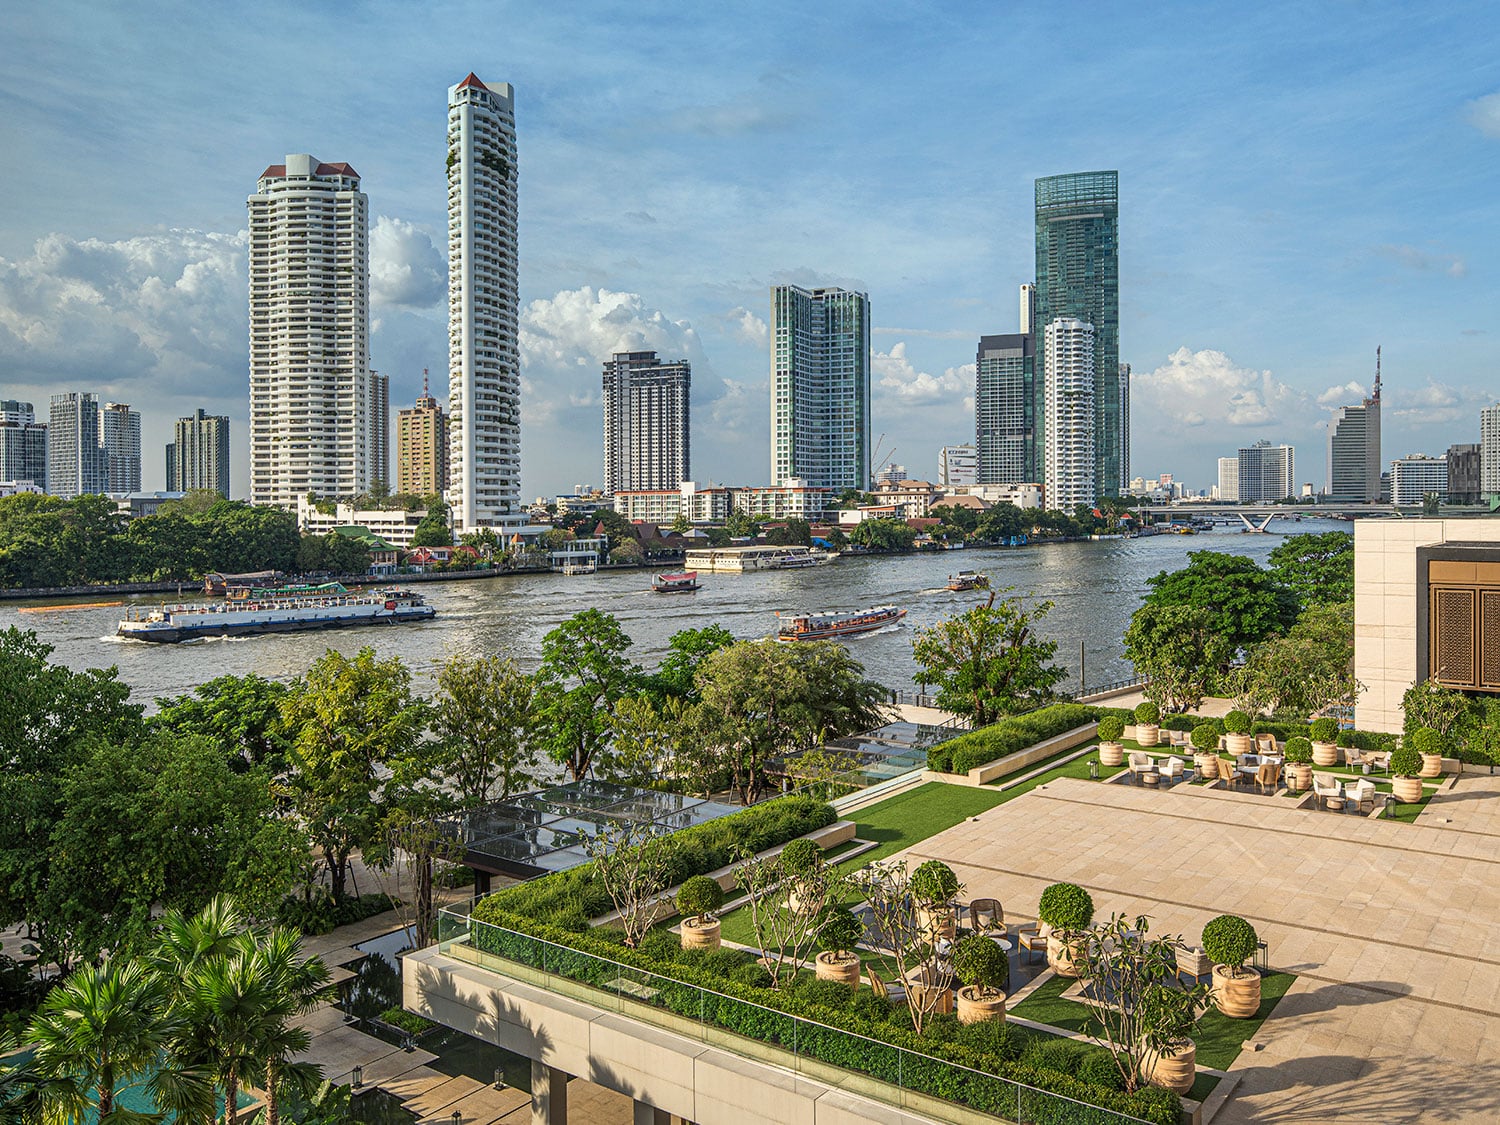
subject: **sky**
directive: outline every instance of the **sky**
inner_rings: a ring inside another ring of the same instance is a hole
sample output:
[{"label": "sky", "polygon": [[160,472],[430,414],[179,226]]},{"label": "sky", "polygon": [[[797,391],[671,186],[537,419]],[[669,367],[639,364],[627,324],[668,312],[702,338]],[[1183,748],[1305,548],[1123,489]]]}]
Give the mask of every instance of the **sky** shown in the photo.
[{"label": "sky", "polygon": [[614,350],[649,348],[693,363],[693,478],[732,485],[769,478],[768,293],[774,283],[839,284],[869,292],[873,314],[873,438],[879,463],[895,459],[915,478],[934,478],[939,447],[973,440],[974,351],[980,334],[1017,331],[1017,287],[1034,275],[1033,179],[1099,168],[1120,171],[1121,359],[1133,365],[1132,474],[1214,484],[1217,458],[1261,438],[1295,445],[1297,479],[1323,487],[1329,411],[1366,393],[1382,345],[1386,458],[1478,440],[1478,410],[1500,398],[1500,192],[1500,7],[1485,3],[823,4],[262,3],[237,5],[10,0],[0,12],[0,396],[43,403],[60,390],[93,391],[142,411],[144,487],[161,488],[173,420],[200,407],[232,417],[233,493],[248,486],[246,201],[262,169],[297,151],[355,166],[371,204],[372,364],[391,378],[391,410],[413,403],[428,367],[441,388],[446,370],[445,90],[469,73],[515,86],[519,154],[523,497],[601,482],[600,364]]}]

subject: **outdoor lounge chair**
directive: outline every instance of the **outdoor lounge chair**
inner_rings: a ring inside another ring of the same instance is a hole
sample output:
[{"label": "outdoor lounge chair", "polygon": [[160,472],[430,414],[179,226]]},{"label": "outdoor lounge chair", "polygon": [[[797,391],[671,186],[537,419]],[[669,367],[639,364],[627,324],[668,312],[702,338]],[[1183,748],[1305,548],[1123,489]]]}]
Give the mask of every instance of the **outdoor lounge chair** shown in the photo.
[{"label": "outdoor lounge chair", "polygon": [[1345,788],[1344,793],[1347,800],[1356,804],[1360,810],[1374,811],[1376,789],[1375,784],[1367,779],[1362,778]]},{"label": "outdoor lounge chair", "polygon": [[1262,754],[1275,754],[1277,751],[1277,742],[1274,734],[1268,733],[1257,735],[1254,743],[1257,753]]},{"label": "outdoor lounge chair", "polygon": [[894,1002],[905,1001],[905,987],[898,984],[888,984],[871,969],[867,967],[866,971],[871,988],[876,995]]},{"label": "outdoor lounge chair", "polygon": [[1184,774],[1185,763],[1180,759],[1174,756],[1167,759],[1160,765],[1160,774],[1163,779],[1181,779]]},{"label": "outdoor lounge chair", "polygon": [[1256,786],[1264,791],[1274,791],[1279,784],[1282,765],[1275,762],[1267,762],[1261,764],[1258,768],[1256,776]]},{"label": "outdoor lounge chair", "polygon": [[1214,966],[1213,962],[1200,947],[1182,946],[1176,949],[1177,976],[1179,980],[1189,976],[1196,983],[1202,982],[1205,977],[1211,977]]},{"label": "outdoor lounge chair", "polygon": [[1025,952],[1028,962],[1034,954],[1040,953],[1045,958],[1047,950],[1047,929],[1034,922],[1022,924],[1018,929],[1017,936],[1019,949]]},{"label": "outdoor lounge chair", "polygon": [[1138,751],[1130,753],[1128,761],[1129,769],[1133,776],[1138,779],[1140,774],[1156,769],[1156,761],[1151,755]]},{"label": "outdoor lounge chair", "polygon": [[1181,731],[1173,730],[1169,732],[1169,743],[1172,748],[1183,748],[1191,746],[1191,737],[1189,731]]},{"label": "outdoor lounge chair", "polygon": [[1003,932],[1005,928],[1003,908],[999,900],[992,898],[976,898],[970,904],[969,909],[971,926],[976,933],[985,933],[991,931]]},{"label": "outdoor lounge chair", "polygon": [[1342,789],[1338,780],[1328,775],[1313,774],[1313,790],[1319,807],[1327,807],[1327,799],[1337,797],[1342,797]]}]

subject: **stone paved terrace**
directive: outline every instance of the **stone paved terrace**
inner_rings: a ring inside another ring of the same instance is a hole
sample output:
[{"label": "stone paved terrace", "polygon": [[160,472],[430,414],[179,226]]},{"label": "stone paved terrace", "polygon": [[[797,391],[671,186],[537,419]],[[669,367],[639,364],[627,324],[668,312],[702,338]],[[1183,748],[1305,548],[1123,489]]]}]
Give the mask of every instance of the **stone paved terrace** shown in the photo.
[{"label": "stone paved terrace", "polygon": [[1091,891],[1100,918],[1114,911],[1150,915],[1154,932],[1181,933],[1195,942],[1206,920],[1225,911],[1245,916],[1268,944],[1270,964],[1301,977],[1259,1034],[1259,1049],[1243,1051],[1233,1068],[1243,1081],[1214,1122],[1500,1122],[1500,1087],[1488,1065],[1500,1052],[1500,775],[1463,776],[1412,825],[1301,810],[1284,803],[1182,785],[1167,793],[1069,779],[1058,780],[920,843],[905,854],[914,864],[933,857],[950,864],[966,884],[966,897],[995,896],[1003,902],[1008,918],[1032,918],[1041,889],[1054,881],[1076,882]]}]

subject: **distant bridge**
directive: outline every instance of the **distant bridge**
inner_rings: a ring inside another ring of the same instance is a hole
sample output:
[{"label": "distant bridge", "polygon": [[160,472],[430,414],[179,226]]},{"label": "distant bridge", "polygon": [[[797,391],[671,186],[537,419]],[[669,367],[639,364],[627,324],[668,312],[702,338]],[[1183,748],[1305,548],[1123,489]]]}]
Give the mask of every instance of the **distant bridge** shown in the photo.
[{"label": "distant bridge", "polygon": [[[1213,518],[1237,524],[1242,516],[1258,525],[1267,517],[1294,520],[1300,518],[1406,518],[1424,516],[1424,510],[1420,505],[1400,508],[1389,504],[1327,503],[1302,505],[1248,504],[1179,502],[1171,504],[1148,504],[1134,510],[1158,518],[1166,517],[1179,521],[1200,517]],[[1486,516],[1490,514],[1487,510],[1470,506],[1444,506],[1437,513],[1444,518]]]}]

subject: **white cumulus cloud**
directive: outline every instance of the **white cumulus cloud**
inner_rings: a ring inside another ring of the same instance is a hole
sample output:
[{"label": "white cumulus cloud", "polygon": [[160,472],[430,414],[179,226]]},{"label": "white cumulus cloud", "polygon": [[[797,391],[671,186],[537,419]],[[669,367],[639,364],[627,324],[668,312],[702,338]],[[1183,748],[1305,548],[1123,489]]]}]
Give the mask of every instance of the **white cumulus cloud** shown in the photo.
[{"label": "white cumulus cloud", "polygon": [[1160,417],[1173,419],[1176,425],[1194,427],[1206,425],[1260,426],[1291,423],[1308,403],[1307,395],[1276,378],[1270,371],[1242,367],[1220,350],[1193,350],[1185,346],[1169,355],[1166,363],[1149,372],[1135,373],[1131,383],[1133,411],[1139,407]]},{"label": "white cumulus cloud", "polygon": [[370,287],[372,304],[413,308],[428,308],[439,304],[445,299],[447,282],[445,262],[429,234],[408,221],[381,215],[377,218],[369,236]]},{"label": "white cumulus cloud", "polygon": [[872,371],[878,378],[878,385],[890,395],[909,405],[956,402],[967,392],[973,392],[976,365],[969,364],[947,369],[939,376],[917,369],[908,358],[906,342],[900,341],[893,345],[889,352],[875,352],[872,357]]},{"label": "white cumulus cloud", "polygon": [[1467,102],[1466,115],[1468,122],[1486,136],[1500,138],[1500,91]]},{"label": "white cumulus cloud", "polygon": [[766,321],[749,310],[741,306],[737,306],[724,314],[723,320],[736,339],[760,348],[768,348],[769,340],[768,325]]},{"label": "white cumulus cloud", "polygon": [[1328,388],[1318,395],[1316,400],[1318,405],[1332,409],[1336,409],[1346,405],[1357,405],[1370,391],[1363,383],[1352,380],[1346,383]]},{"label": "white cumulus cloud", "polygon": [[1409,386],[1398,383],[1383,388],[1382,395],[1386,417],[1414,426],[1467,424],[1477,433],[1479,411],[1495,402],[1494,390],[1463,385],[1455,386],[1430,377],[1420,386]]}]

